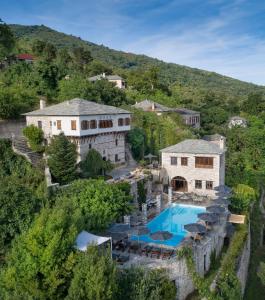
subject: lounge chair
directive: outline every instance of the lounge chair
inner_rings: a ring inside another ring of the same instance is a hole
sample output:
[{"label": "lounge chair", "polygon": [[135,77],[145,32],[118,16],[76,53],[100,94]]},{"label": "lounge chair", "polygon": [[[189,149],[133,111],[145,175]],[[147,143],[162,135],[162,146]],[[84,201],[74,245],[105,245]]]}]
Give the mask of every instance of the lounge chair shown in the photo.
[{"label": "lounge chair", "polygon": [[139,250],[139,244],[133,243],[131,243],[129,247],[128,253],[129,252],[130,254],[131,250],[134,254],[135,253]]},{"label": "lounge chair", "polygon": [[115,261],[117,261],[120,255],[121,254],[118,254],[112,253],[112,259]]},{"label": "lounge chair", "polygon": [[161,256],[163,256],[160,258],[164,259],[168,259],[172,256],[174,251],[172,250],[165,250],[163,251]]},{"label": "lounge chair", "polygon": [[129,261],[129,255],[120,255],[117,260],[118,263],[122,265],[123,264],[128,261]]},{"label": "lounge chair", "polygon": [[140,255],[145,254],[147,257],[148,255],[151,251],[153,247],[148,245],[146,245],[140,249]]},{"label": "lounge chair", "polygon": [[153,248],[151,251],[151,258],[156,257],[156,258],[160,258],[161,253],[161,249],[159,248]]}]

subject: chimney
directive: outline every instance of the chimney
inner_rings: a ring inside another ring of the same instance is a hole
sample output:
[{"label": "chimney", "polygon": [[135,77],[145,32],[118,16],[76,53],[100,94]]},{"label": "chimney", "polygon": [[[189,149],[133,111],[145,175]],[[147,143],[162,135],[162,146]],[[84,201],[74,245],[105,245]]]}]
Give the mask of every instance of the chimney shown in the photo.
[{"label": "chimney", "polygon": [[225,148],[225,137],[221,136],[220,139],[219,144],[221,149],[224,150]]},{"label": "chimney", "polygon": [[44,109],[46,106],[46,98],[44,97],[40,97],[40,109]]}]

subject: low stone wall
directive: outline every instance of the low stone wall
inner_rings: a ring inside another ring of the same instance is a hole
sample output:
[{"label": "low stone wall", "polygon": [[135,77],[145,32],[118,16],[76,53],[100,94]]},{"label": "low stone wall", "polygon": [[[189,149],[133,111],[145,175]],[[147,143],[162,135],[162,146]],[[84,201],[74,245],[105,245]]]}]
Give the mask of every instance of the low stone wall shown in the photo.
[{"label": "low stone wall", "polygon": [[242,254],[241,255],[238,266],[237,275],[241,285],[241,291],[243,296],[244,294],[248,273],[249,262],[250,258],[251,238],[250,229],[249,227],[248,233],[248,237],[245,243]]}]

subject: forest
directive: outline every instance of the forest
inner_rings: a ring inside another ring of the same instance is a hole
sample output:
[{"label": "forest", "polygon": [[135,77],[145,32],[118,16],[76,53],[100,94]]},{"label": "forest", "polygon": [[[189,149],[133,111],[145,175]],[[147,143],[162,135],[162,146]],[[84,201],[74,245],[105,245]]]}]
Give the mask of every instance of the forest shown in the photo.
[{"label": "forest", "polygon": [[[157,155],[160,149],[188,138],[199,138],[206,134],[219,133],[227,137],[226,184],[234,189],[235,196],[232,200],[231,210],[249,215],[253,237],[252,255],[245,300],[256,299],[261,291],[265,292],[265,268],[261,261],[265,262],[265,247],[258,243],[259,236],[256,232],[265,224],[259,211],[259,200],[265,177],[265,88],[209,72],[163,62],[149,57],[116,51],[84,41],[76,37],[57,32],[45,26],[34,26],[8,25],[1,21],[0,30],[2,37],[0,48],[0,119],[18,119],[22,113],[38,108],[39,96],[45,96],[50,104],[78,97],[104,104],[125,107],[133,112],[133,128],[128,136],[134,157],[139,161],[149,152]],[[81,228],[96,232],[105,228],[131,209],[129,196],[124,187],[107,185],[102,179],[79,179],[75,176],[64,180],[73,182],[69,188],[48,198],[42,169],[33,167],[21,157],[13,153],[10,142],[2,140],[0,146],[0,260],[1,265],[0,280],[0,294],[3,299],[123,299],[124,294],[129,299],[175,299],[176,290],[164,272],[145,272],[141,269],[132,269],[126,274],[121,273],[107,255],[100,256],[92,247],[86,255],[78,255],[73,248],[74,238]],[[184,107],[197,110],[201,112],[202,129],[196,130],[183,125],[178,115],[165,115],[159,117],[153,113],[146,113],[130,107],[136,100],[150,99],[170,107]],[[90,83],[87,77],[103,73],[124,76],[127,87],[124,92],[105,80]],[[227,128],[229,117],[236,115],[244,116],[248,123],[247,128]],[[16,55],[20,53],[31,53],[34,57],[34,63],[17,62]],[[238,300],[228,296],[227,300]]]}]

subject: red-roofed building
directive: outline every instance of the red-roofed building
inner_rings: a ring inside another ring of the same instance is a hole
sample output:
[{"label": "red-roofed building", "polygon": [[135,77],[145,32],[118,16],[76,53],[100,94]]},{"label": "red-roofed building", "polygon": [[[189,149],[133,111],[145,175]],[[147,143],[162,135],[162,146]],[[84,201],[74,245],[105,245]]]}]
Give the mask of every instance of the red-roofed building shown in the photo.
[{"label": "red-roofed building", "polygon": [[15,57],[20,61],[24,61],[30,63],[32,63],[34,60],[35,59],[33,55],[25,53],[21,53],[23,54],[19,54]]}]

